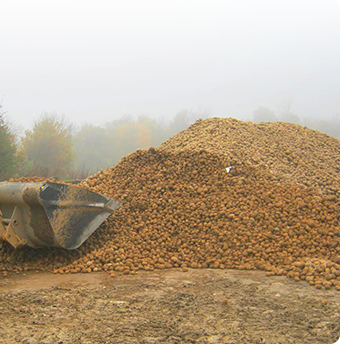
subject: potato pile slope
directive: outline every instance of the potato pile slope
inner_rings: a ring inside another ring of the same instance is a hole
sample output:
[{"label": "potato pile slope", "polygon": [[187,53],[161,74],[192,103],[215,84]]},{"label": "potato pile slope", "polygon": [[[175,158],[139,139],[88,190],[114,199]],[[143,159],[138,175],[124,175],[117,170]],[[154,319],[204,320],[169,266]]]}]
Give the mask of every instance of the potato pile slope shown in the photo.
[{"label": "potato pile slope", "polygon": [[293,124],[280,122],[254,124],[250,122],[244,122],[229,118],[225,119],[214,118],[198,121],[186,130],[176,135],[161,145],[159,149],[174,152],[185,150],[194,151],[204,150],[219,156],[224,155],[228,157],[231,164],[248,161],[253,164],[264,164],[279,178],[284,178],[291,182],[314,187],[325,193],[335,194],[340,197],[340,141],[320,132]]},{"label": "potato pile slope", "polygon": [[[83,182],[83,186],[121,201],[123,205],[108,220],[81,248],[73,252],[62,251],[54,249],[34,250],[26,248],[16,253],[6,245],[0,256],[0,265],[6,270],[40,268],[62,273],[88,272],[105,270],[114,273],[134,274],[139,270],[148,270],[170,268],[218,268],[259,269],[266,270],[269,274],[286,275],[298,281],[305,280],[319,288],[334,287],[340,291],[340,203],[336,181],[339,177],[334,162],[338,157],[329,158],[339,149],[339,142],[317,132],[287,124],[278,123],[276,136],[264,132],[276,133],[274,124],[264,124],[258,125],[231,120],[210,119],[198,122],[162,145],[159,149],[152,148],[147,151],[137,151],[122,159],[120,163],[110,169],[100,171]],[[312,146],[324,145],[323,167],[331,173],[333,179],[329,183],[318,175],[319,168],[314,169],[311,174],[307,173],[311,158],[303,160],[308,154],[298,150],[298,145],[288,144],[300,130]],[[305,174],[300,178],[287,172],[295,163]],[[289,154],[274,155],[278,146],[289,148]],[[267,137],[267,143],[258,143],[259,148],[256,153],[255,146],[261,137]],[[295,134],[287,135],[286,142],[281,136],[293,130]],[[225,168],[233,165],[229,173]],[[254,152],[247,152],[247,147]],[[228,140],[234,140],[232,145]]]}]

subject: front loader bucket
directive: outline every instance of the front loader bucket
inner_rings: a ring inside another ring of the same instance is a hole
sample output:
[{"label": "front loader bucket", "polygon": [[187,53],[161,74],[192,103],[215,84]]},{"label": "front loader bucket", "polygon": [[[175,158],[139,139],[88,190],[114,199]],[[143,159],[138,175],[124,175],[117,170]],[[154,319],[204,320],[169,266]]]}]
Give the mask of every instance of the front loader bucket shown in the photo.
[{"label": "front loader bucket", "polygon": [[16,248],[25,245],[32,247],[50,246],[59,247],[71,250],[80,246],[106,219],[119,206],[118,202],[83,188],[50,182],[32,183],[22,183],[2,182],[0,186],[0,241],[6,241]]}]

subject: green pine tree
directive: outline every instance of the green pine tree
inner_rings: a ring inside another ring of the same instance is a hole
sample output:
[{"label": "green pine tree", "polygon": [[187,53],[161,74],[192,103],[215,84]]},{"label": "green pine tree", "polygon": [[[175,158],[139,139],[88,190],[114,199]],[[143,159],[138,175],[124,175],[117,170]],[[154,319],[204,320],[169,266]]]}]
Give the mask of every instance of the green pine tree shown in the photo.
[{"label": "green pine tree", "polygon": [[[0,113],[0,181],[11,177],[14,172],[15,160],[16,147],[14,141],[13,135],[12,135],[9,127],[4,118],[4,113]],[[0,109],[1,111],[1,106]]]}]

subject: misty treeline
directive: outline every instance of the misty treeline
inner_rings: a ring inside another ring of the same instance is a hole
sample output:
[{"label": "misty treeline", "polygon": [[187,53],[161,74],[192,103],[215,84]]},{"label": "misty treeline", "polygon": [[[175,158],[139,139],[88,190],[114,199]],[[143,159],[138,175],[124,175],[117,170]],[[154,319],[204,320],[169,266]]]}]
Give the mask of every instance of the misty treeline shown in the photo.
[{"label": "misty treeline", "polygon": [[325,133],[336,138],[340,139],[340,120],[339,116],[335,117],[331,119],[313,118],[302,118],[292,110],[292,106],[293,102],[289,99],[284,99],[278,104],[276,112],[273,110],[267,107],[262,106],[255,110],[253,116],[253,121],[257,123],[264,122],[275,122],[279,121],[297,124],[303,126]]},{"label": "misty treeline", "polygon": [[[77,128],[64,117],[53,114],[46,113],[33,123],[32,129],[25,131],[23,135],[18,135],[17,131],[7,118],[0,104],[0,180],[5,180],[12,177],[33,176],[50,177],[69,180],[76,179],[81,179],[103,168],[107,168],[114,165],[124,156],[138,149],[146,149],[152,146],[156,147],[169,138],[183,130],[200,118],[210,117],[208,111],[197,112],[185,110],[177,114],[170,121],[156,120],[144,115],[136,118],[129,116],[123,116],[119,119],[110,121],[103,125],[85,124]],[[252,121],[257,122],[265,122],[282,121],[294,123],[316,129],[340,139],[340,120],[302,119],[291,110],[291,103],[283,102],[276,113],[267,107],[260,107],[254,111]]]},{"label": "misty treeline", "polygon": [[4,180],[12,177],[33,176],[49,177],[68,180],[81,179],[103,168],[107,168],[116,164],[121,158],[138,149],[144,149],[154,146],[158,146],[170,137],[183,130],[200,118],[208,118],[208,113],[204,110],[197,112],[185,110],[175,115],[170,121],[158,120],[142,115],[136,118],[126,115],[116,120],[110,121],[102,125],[84,124],[78,128],[64,117],[54,114],[46,113],[33,123],[32,129],[26,130],[22,136],[16,134],[15,127],[11,126],[0,106],[0,180]]}]

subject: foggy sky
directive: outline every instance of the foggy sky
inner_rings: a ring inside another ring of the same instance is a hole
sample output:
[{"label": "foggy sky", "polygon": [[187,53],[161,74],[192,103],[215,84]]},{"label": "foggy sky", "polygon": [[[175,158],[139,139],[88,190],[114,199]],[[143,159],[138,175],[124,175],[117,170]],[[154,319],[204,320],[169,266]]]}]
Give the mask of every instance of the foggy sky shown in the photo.
[{"label": "foggy sky", "polygon": [[275,110],[282,99],[289,98],[294,101],[292,110],[302,117],[340,117],[340,0],[223,0],[219,1],[181,0],[124,0],[117,1],[51,0],[0,0],[0,103],[17,124],[27,127],[45,111],[63,114],[76,124],[85,123],[102,124],[126,114],[168,118],[184,109],[199,110],[206,109],[214,116],[250,119],[254,110],[260,106],[267,106]]}]

